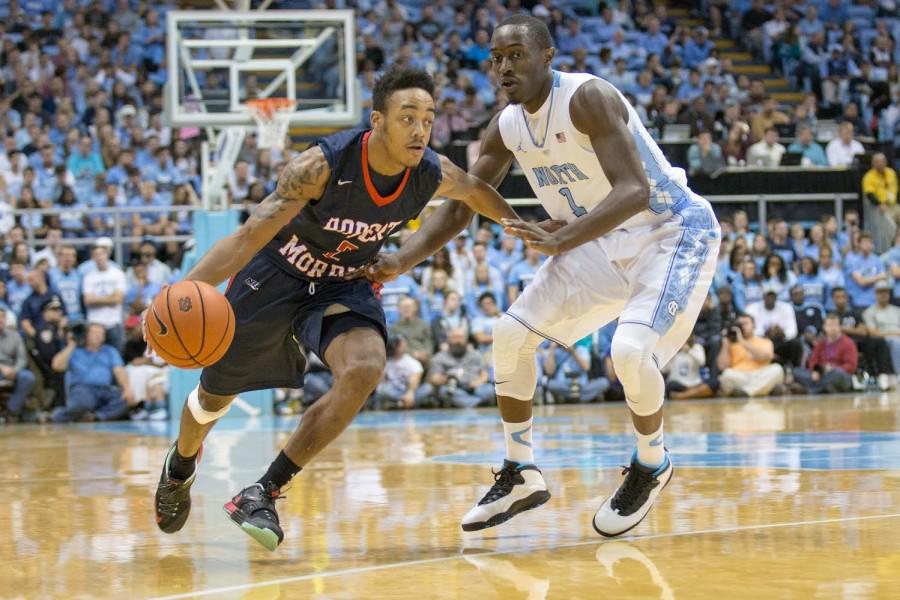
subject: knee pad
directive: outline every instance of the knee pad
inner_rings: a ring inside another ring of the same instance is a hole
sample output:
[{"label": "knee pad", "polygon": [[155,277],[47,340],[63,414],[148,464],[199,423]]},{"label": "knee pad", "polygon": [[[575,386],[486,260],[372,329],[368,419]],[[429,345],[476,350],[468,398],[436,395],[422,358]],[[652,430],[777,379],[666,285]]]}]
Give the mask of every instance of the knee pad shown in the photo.
[{"label": "knee pad", "polygon": [[629,406],[636,415],[647,416],[655,414],[663,405],[664,384],[660,370],[653,355],[659,336],[650,328],[642,325],[627,323],[619,326],[613,338],[611,346],[611,354],[616,374],[623,386]]},{"label": "knee pad", "polygon": [[187,401],[187,406],[194,419],[201,425],[207,424],[220,418],[226,414],[230,408],[230,403],[221,409],[214,412],[208,411],[202,407],[199,398],[199,385],[190,392]]},{"label": "knee pad", "polygon": [[532,399],[537,381],[535,352],[542,339],[511,316],[503,315],[493,327],[493,354],[495,389],[497,395],[527,401]]}]

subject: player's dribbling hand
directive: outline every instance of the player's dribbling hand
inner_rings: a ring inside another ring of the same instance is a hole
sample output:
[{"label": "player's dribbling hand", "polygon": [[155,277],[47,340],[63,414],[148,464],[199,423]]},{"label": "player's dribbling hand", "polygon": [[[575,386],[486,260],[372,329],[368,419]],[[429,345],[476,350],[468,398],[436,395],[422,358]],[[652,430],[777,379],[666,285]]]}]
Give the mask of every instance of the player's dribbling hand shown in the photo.
[{"label": "player's dribbling hand", "polygon": [[539,225],[521,220],[503,219],[502,223],[505,233],[519,238],[523,240],[527,247],[534,249],[548,256],[553,256],[563,252],[555,233],[549,232]]},{"label": "player's dribbling hand", "polygon": [[379,253],[375,260],[365,267],[361,268],[347,276],[347,279],[355,279],[364,277],[374,282],[382,283],[394,280],[402,273],[402,266],[395,253]]}]

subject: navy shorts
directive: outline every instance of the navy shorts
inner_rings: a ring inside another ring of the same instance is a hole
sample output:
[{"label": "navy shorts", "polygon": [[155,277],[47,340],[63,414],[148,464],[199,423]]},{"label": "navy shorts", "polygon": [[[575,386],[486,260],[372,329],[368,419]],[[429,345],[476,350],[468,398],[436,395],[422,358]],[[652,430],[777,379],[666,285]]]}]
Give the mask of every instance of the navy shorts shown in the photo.
[{"label": "navy shorts", "polygon": [[[220,361],[201,372],[201,384],[208,393],[227,396],[253,390],[285,387],[302,388],[306,359],[300,347],[316,352],[323,361],[325,350],[335,337],[352,327],[369,326],[377,331],[386,339],[387,331],[383,308],[370,283],[366,279],[338,282],[310,283],[288,274],[260,252],[234,277],[226,293],[235,313],[236,325],[234,339],[228,351]],[[346,306],[350,312],[324,318],[325,309],[334,304]]]}]

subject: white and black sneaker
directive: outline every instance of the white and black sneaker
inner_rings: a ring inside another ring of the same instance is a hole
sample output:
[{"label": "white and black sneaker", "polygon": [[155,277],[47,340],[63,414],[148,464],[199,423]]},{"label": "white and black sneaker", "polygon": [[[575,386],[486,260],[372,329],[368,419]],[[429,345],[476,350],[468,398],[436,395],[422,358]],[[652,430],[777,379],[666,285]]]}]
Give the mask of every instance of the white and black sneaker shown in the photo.
[{"label": "white and black sneaker", "polygon": [[630,467],[624,467],[623,473],[626,477],[614,494],[605,500],[593,518],[593,527],[600,534],[606,537],[614,537],[627,532],[640,523],[652,507],[657,497],[669,482],[673,473],[673,467],[667,451],[664,463],[657,468],[646,467],[638,462],[636,452],[632,457]]},{"label": "white and black sneaker", "polygon": [[474,531],[496,526],[512,518],[518,513],[538,507],[547,502],[551,497],[540,471],[534,464],[522,464],[505,459],[502,468],[499,472],[494,472],[495,483],[480,501],[463,517],[462,526],[463,531]]}]

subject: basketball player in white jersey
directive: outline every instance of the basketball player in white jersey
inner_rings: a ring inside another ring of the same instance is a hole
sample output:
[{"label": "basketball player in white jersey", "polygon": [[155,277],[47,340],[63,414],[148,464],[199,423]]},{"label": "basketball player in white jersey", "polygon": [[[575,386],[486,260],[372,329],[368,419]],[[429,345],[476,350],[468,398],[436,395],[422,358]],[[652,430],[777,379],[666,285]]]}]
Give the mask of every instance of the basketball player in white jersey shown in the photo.
[{"label": "basketball player in white jersey", "polygon": [[[492,527],[547,501],[551,495],[534,461],[532,437],[532,399],[536,385],[536,348],[545,338],[567,347],[616,318],[620,320],[610,348],[615,370],[624,388],[638,443],[625,478],[616,491],[604,500],[593,519],[594,529],[604,536],[619,536],[639,524],[674,473],[664,442],[662,413],[664,384],[660,371],[690,335],[715,271],[720,232],[710,204],[687,188],[684,171],[670,165],[625,98],[609,83],[593,75],[560,73],[550,69],[555,50],[546,24],[532,17],[516,15],[499,24],[492,37],[491,58],[499,83],[511,102],[488,126],[479,158],[470,173],[497,187],[516,158],[551,221],[537,225],[520,221],[504,221],[505,230],[550,257],[493,330],[493,355],[498,402],[505,432],[506,458],[491,490],[463,517],[462,528],[469,531]],[[369,269],[369,276],[380,280],[412,267],[449,240],[472,214],[456,203],[446,203],[394,256],[383,256]]]}]

